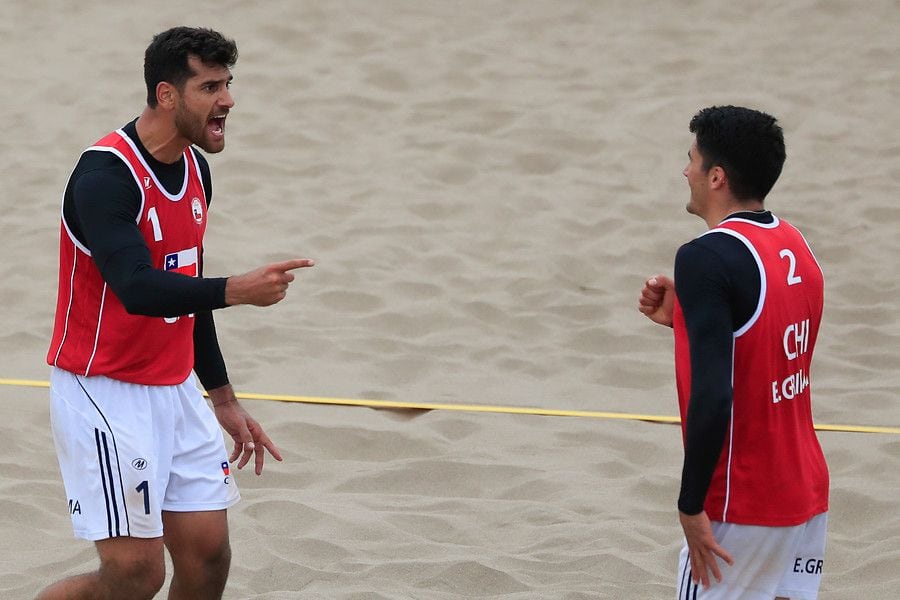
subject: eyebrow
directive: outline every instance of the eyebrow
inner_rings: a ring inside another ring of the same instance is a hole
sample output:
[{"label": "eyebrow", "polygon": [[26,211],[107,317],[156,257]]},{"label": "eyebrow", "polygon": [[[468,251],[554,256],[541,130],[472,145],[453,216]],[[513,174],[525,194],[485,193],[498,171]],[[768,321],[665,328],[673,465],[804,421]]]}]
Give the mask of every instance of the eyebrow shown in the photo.
[{"label": "eyebrow", "polygon": [[[217,84],[221,83],[224,79],[218,79],[212,78],[214,79],[209,79],[200,83],[201,86],[204,86],[212,84]],[[234,77],[233,75],[229,75],[224,81],[227,83],[233,81]]]}]

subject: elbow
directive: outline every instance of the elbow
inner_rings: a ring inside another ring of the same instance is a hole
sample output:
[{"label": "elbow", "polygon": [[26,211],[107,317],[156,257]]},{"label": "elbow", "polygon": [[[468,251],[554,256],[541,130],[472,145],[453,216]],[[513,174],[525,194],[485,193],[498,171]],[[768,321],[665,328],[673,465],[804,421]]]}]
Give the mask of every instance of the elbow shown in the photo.
[{"label": "elbow", "polygon": [[142,290],[140,285],[127,285],[119,289],[114,290],[114,292],[128,314],[138,316],[160,317],[167,316],[159,313],[158,307],[154,307],[149,295]]},{"label": "elbow", "polygon": [[132,295],[126,294],[118,295],[118,296],[123,306],[128,314],[138,316],[164,316],[153,314],[148,303],[142,301],[140,297],[135,297]]}]

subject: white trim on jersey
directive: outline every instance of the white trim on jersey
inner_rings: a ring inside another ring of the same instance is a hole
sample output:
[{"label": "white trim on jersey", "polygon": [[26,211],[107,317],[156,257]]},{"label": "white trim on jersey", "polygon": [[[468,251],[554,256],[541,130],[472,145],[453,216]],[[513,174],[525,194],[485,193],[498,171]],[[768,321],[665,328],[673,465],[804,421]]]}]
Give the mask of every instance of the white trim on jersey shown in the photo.
[{"label": "white trim on jersey", "polygon": [[57,366],[58,360],[66,340],[68,329],[69,319],[73,302],[74,294],[74,283],[77,260],[77,252],[74,253],[69,285],[69,296],[64,323],[64,329],[60,341],[56,355],[54,358],[54,366]]},{"label": "white trim on jersey", "polygon": [[[131,147],[137,158],[150,175],[159,190],[165,197],[171,201],[180,201],[184,197],[188,187],[189,177],[189,169],[186,159],[184,166],[184,178],[183,185],[180,191],[174,195],[169,193],[159,181],[155,173],[147,163],[134,142],[122,129],[118,129],[115,133],[122,137],[125,142]],[[138,184],[141,189],[143,195],[143,187],[139,180]]]},{"label": "white trim on jersey", "polygon": [[[753,314],[744,325],[737,330],[733,334],[735,338],[740,337],[752,327],[761,315],[766,296],[767,286],[766,272],[760,256],[751,242],[744,236],[736,231],[725,228],[714,228],[701,235],[708,235],[712,233],[723,233],[734,237],[743,243],[747,247],[757,264],[760,276],[760,294],[756,308]],[[760,224],[750,221],[744,221],[749,223]],[[737,222],[741,219],[733,219]]]},{"label": "white trim on jersey", "polygon": [[[144,189],[140,180],[133,167],[126,157],[121,152],[114,148],[102,146],[92,146],[87,148],[83,151],[82,156],[89,151],[108,152],[117,156],[127,167],[131,173],[137,186],[141,196],[141,203],[135,221],[139,227],[146,202]],[[91,251],[78,240],[72,232],[65,218],[64,209],[61,212],[62,222],[68,236],[77,248],[89,256],[92,256]],[[128,139],[122,132],[122,136]],[[74,172],[70,176],[70,180]]]},{"label": "white trim on jersey", "polygon": [[[65,206],[65,193],[63,195],[60,206],[60,213],[62,225],[65,230],[68,237],[77,248],[89,256],[91,256],[91,251],[79,242],[72,232],[65,218],[65,214],[64,210]],[[68,189],[75,171],[74,168],[68,177],[65,189]],[[83,157],[84,152],[82,154]]]},{"label": "white trim on jersey", "polygon": [[[734,427],[734,406],[732,402],[730,409],[729,424],[728,455],[726,473],[726,483],[725,496],[721,521],[727,521],[727,516],[730,500],[733,453]],[[734,385],[734,362],[736,339],[737,338],[733,337],[732,344],[732,355],[731,382],[732,390]]]},{"label": "white trim on jersey", "polygon": [[[140,225],[144,209],[146,202],[146,198],[144,188],[140,179],[129,160],[118,150],[112,147],[92,146],[84,151],[103,151],[112,153],[121,159],[129,169],[135,181],[141,196],[141,203],[135,221],[138,226]],[[131,142],[124,133],[119,133],[128,141]],[[140,152],[137,156],[140,157]]]},{"label": "white trim on jersey", "polygon": [[84,374],[87,377],[90,373],[90,369],[98,347],[104,309],[108,285],[104,282],[101,295],[101,299],[98,317],[97,320],[97,328],[96,328],[94,344],[90,358],[87,363]]},{"label": "white trim on jersey", "polygon": [[193,146],[189,146],[190,153],[194,166],[201,189],[203,191],[203,195],[204,203],[207,204],[207,194],[204,186],[202,173],[200,169],[198,160],[197,159],[197,153]]}]

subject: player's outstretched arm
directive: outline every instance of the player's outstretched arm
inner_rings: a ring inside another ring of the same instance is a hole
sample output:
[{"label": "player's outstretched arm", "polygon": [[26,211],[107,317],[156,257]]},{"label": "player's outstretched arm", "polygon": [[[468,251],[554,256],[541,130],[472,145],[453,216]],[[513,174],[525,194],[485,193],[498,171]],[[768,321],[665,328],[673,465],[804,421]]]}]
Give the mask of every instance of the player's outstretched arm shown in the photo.
[{"label": "player's outstretched arm", "polygon": [[288,287],[295,277],[291,271],[300,268],[312,267],[315,263],[312,259],[298,258],[264,266],[243,274],[227,278],[225,290],[225,301],[227,305],[249,304],[259,306],[268,306],[279,302],[285,298]]},{"label": "player's outstretched arm", "polygon": [[672,279],[663,275],[658,275],[648,279],[642,288],[638,303],[638,310],[655,323],[671,327],[675,296],[675,285]]}]

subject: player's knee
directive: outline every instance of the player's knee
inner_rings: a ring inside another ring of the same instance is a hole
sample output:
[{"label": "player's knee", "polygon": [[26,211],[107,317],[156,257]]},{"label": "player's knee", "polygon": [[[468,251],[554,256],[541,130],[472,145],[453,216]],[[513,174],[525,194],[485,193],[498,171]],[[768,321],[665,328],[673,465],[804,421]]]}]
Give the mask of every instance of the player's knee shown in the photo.
[{"label": "player's knee", "polygon": [[220,543],[207,540],[202,543],[194,544],[192,551],[189,555],[179,554],[179,560],[174,561],[177,579],[185,581],[201,582],[205,585],[215,586],[217,582],[223,582],[227,579],[230,568],[231,556],[231,549],[227,540]]},{"label": "player's knee", "polygon": [[204,549],[200,557],[204,564],[204,569],[209,575],[211,579],[226,578],[230,569],[231,555],[231,550],[230,545],[227,540],[224,543],[210,546]]},{"label": "player's knee", "polygon": [[151,599],[158,593],[165,583],[165,563],[161,556],[159,559],[139,559],[107,561],[101,565],[100,572],[101,579],[109,589],[113,591],[115,597],[134,599]]}]

